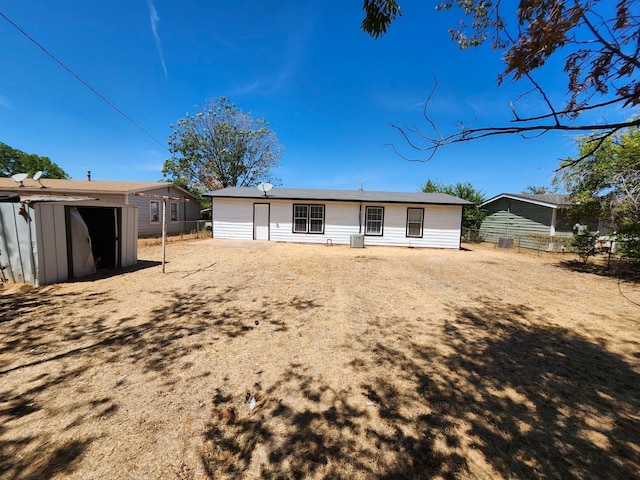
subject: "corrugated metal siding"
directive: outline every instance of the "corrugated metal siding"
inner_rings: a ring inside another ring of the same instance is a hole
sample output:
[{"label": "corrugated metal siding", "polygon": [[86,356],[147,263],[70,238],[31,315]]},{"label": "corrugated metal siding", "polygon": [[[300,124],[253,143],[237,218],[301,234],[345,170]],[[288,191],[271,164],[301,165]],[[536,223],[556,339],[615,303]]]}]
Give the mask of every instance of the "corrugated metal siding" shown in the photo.
[{"label": "corrugated metal siding", "polygon": [[487,242],[497,242],[500,237],[508,237],[516,239],[517,243],[522,247],[536,249],[540,247],[538,241],[529,235],[537,235],[549,236],[551,229],[552,210],[551,208],[510,199],[500,199],[485,207],[488,214],[480,229],[480,233]]},{"label": "corrugated metal siding", "polygon": [[[0,203],[0,264],[3,268],[3,274],[10,282],[36,284],[38,279],[37,274],[37,258],[35,253],[36,235],[34,222],[28,222],[24,216],[18,214],[21,204],[17,203]],[[27,207],[27,214],[33,219],[33,210]]]},{"label": "corrugated metal siding", "polygon": [[68,267],[68,260],[65,209],[64,205],[49,203],[39,203],[34,205],[35,219],[35,228],[37,233],[38,279],[38,284],[43,285],[67,280],[69,276]]},{"label": "corrugated metal siding", "polygon": [[122,210],[120,239],[121,257],[121,266],[125,267],[133,265],[137,263],[138,209],[133,207],[123,207]]},{"label": "corrugated metal siding", "polygon": [[[25,205],[27,216],[18,214],[21,203],[0,203],[0,266],[4,267],[3,274],[10,282],[43,285],[64,281],[69,279],[66,218],[65,210],[69,203],[42,202]],[[120,266],[126,267],[137,264],[137,211],[135,207],[122,205],[121,210],[122,214],[121,231],[119,232]],[[89,204],[90,207],[100,207],[99,202],[73,202],[73,206]],[[105,208],[114,209],[113,205]]]},{"label": "corrugated metal siding", "polygon": [[[408,246],[445,248],[459,248],[460,242],[461,206],[422,205],[402,204],[387,205],[378,203],[362,203],[363,220],[366,206],[384,206],[383,236],[366,236],[364,245]],[[307,243],[326,243],[328,239],[335,244],[350,244],[350,235],[360,233],[359,226],[360,204],[352,202],[309,202],[310,205],[325,205],[325,229],[323,234],[312,234],[292,233],[293,204],[306,204],[308,203],[288,200],[270,200],[270,237],[272,241]],[[253,239],[253,207],[254,199],[228,199],[221,197],[213,197],[213,238]],[[407,207],[416,208],[425,208],[424,225],[424,233],[422,238],[406,237]],[[364,219],[362,231],[364,233]]]}]

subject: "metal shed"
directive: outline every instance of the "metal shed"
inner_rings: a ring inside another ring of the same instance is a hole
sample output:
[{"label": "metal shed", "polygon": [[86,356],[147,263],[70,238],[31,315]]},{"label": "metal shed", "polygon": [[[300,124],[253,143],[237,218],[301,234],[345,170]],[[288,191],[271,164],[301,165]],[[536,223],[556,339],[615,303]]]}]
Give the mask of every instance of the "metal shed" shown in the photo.
[{"label": "metal shed", "polygon": [[60,282],[94,273],[99,270],[131,266],[137,264],[137,207],[82,197],[30,196],[0,203],[0,279],[4,281],[42,285]]}]

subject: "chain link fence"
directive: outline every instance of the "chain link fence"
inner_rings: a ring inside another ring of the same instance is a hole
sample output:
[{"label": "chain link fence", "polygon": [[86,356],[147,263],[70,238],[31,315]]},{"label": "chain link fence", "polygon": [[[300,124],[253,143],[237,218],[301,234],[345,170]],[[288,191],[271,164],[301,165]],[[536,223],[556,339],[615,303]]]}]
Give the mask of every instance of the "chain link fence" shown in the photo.
[{"label": "chain link fence", "polygon": [[[525,249],[530,251],[564,253],[576,253],[576,249],[572,244],[574,237],[572,233],[560,232],[554,236],[539,234],[522,234],[511,232],[507,232],[503,229],[490,229],[484,227],[480,229],[474,229],[462,228],[462,242],[477,243],[483,242],[494,243],[496,247],[520,250]],[[640,255],[640,239],[619,237],[614,234],[606,234],[595,237],[595,248],[597,253],[612,255],[613,254],[622,258],[637,259]]]},{"label": "chain link fence", "polygon": [[[212,224],[211,220],[195,220],[191,221],[169,222],[166,224],[167,236],[181,236],[188,235],[197,238],[210,238],[212,235]],[[143,234],[139,235],[139,238],[160,238],[162,235],[161,231],[150,234]]]},{"label": "chain link fence", "polygon": [[[467,229],[463,228],[462,237],[462,241],[472,243],[485,242],[492,243],[501,248],[507,248],[519,250],[524,249],[538,251],[563,253],[570,252],[575,252],[572,246],[573,234],[564,232],[558,234],[554,236],[539,234],[523,234],[505,231],[505,229],[492,229],[488,228],[474,229]],[[606,242],[602,239],[602,248],[604,249]]]}]

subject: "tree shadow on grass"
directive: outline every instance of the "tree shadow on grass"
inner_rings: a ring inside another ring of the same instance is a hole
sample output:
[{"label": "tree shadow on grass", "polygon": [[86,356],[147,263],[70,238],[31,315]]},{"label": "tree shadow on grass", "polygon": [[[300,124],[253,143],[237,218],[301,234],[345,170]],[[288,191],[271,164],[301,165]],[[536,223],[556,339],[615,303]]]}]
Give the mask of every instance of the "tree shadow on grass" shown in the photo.
[{"label": "tree shadow on grass", "polygon": [[606,260],[598,263],[590,262],[586,263],[576,260],[563,261],[556,264],[556,266],[570,271],[590,274],[617,279],[628,282],[636,283],[640,283],[640,262],[633,262],[615,259],[608,266]]},{"label": "tree shadow on grass", "polygon": [[[110,363],[136,364],[141,373],[160,377],[169,384],[178,375],[184,375],[184,358],[194,350],[202,349],[216,342],[248,335],[260,324],[260,328],[276,331],[283,326],[273,320],[275,312],[284,305],[242,305],[237,302],[237,290],[229,288],[215,290],[209,285],[192,287],[189,291],[175,292],[168,298],[162,291],[156,296],[161,302],[142,319],[132,316],[114,317],[90,315],[93,306],[119,302],[107,294],[79,293],[60,295],[55,287],[17,289],[15,293],[0,295],[0,381],[11,379],[13,387],[0,389],[0,476],[14,479],[47,478],[72,473],[93,439],[77,434],[77,428],[89,419],[108,417],[117,413],[120,406],[111,398],[96,398],[89,388],[80,398],[69,399],[70,410],[48,407],[46,398],[64,396],[95,375],[95,370]],[[26,435],[21,429],[32,418],[41,421],[43,416],[49,418],[52,424],[65,424],[65,428],[52,439]],[[291,310],[316,308],[315,302],[295,297],[285,305]],[[59,314],[59,310],[71,303],[78,314],[70,317]],[[37,366],[47,369],[34,371]],[[120,380],[113,388],[122,386]]]},{"label": "tree shadow on grass", "polygon": [[[55,478],[61,475],[66,476],[70,474],[75,470],[88,447],[94,439],[69,440],[53,449],[47,448],[46,441],[39,440],[29,437],[24,437],[13,440],[0,440],[0,477],[15,480],[43,480]],[[24,453],[28,446],[32,446],[30,453]],[[10,454],[19,450],[20,454]]]},{"label": "tree shadow on grass", "polygon": [[[497,478],[561,478],[565,479],[640,478],[640,375],[621,357],[608,351],[599,343],[547,322],[528,307],[482,298],[474,309],[452,306],[438,345],[421,345],[408,336],[389,335],[384,321],[370,323],[378,342],[370,349],[363,340],[360,352],[346,368],[368,373],[368,380],[345,390],[337,389],[326,379],[309,375],[301,365],[293,365],[258,396],[258,407],[252,413],[228,392],[222,392],[213,399],[212,415],[205,434],[206,446],[200,458],[209,478],[307,478],[404,479],[476,477]],[[366,405],[356,400],[360,394],[370,401]]]},{"label": "tree shadow on grass", "polygon": [[[466,445],[467,449],[482,452],[484,459],[493,470],[505,478],[638,478],[640,470],[640,420],[637,415],[640,410],[640,375],[620,357],[609,352],[599,344],[537,318],[534,311],[525,305],[514,305],[483,298],[478,308],[451,307],[454,318],[445,324],[445,342],[455,352],[448,355],[436,355],[415,344],[411,346],[412,356],[401,363],[405,377],[416,384],[415,394],[433,411],[424,426],[443,437],[447,446]],[[382,349],[379,356],[381,363],[390,367],[398,362],[398,353]],[[398,478],[413,478],[412,466],[392,473]]]}]

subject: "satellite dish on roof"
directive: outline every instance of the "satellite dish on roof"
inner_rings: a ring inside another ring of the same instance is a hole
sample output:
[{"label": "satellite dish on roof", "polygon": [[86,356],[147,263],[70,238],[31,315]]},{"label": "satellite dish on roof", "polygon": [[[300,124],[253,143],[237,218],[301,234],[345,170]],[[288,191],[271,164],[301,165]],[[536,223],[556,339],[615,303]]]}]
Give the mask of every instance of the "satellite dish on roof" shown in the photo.
[{"label": "satellite dish on roof", "polygon": [[41,188],[47,188],[42,184],[41,180],[40,180],[43,174],[43,172],[42,171],[38,171],[33,175],[33,179],[39,183]]},{"label": "satellite dish on roof", "polygon": [[21,188],[23,186],[24,186],[22,182],[27,178],[28,178],[28,174],[26,173],[19,173],[11,176],[11,179],[17,183],[20,183]]},{"label": "satellite dish on roof", "polygon": [[271,190],[273,187],[273,185],[269,183],[264,183],[264,182],[257,185],[257,188],[265,194],[266,197],[267,192]]}]

